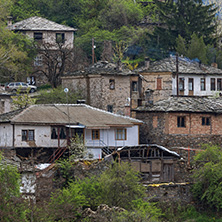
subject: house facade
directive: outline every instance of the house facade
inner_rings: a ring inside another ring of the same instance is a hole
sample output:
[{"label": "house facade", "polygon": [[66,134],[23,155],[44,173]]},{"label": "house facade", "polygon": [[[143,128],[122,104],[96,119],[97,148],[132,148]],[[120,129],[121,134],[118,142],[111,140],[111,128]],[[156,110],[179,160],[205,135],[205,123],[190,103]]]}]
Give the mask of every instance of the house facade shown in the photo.
[{"label": "house facade", "polygon": [[90,106],[79,104],[81,105],[33,105],[28,108],[23,110],[19,110],[0,115],[0,147],[6,149],[14,149],[26,152],[27,148],[35,149],[40,148],[55,150],[58,148],[65,148],[69,144],[70,138],[78,136],[87,148],[89,152],[93,154],[94,158],[102,158],[102,148],[114,149],[126,145],[139,145],[139,126],[143,122],[132,118],[124,117],[100,110]]},{"label": "house facade", "polygon": [[186,58],[179,57],[177,62],[176,56],[171,56],[171,57],[158,61],[144,67],[137,71],[144,77],[143,86],[146,90],[148,88],[154,91],[153,96],[154,102],[159,100],[166,99],[171,95],[192,96],[212,96],[221,93],[222,89],[222,70],[217,68],[217,66],[215,63],[210,66],[203,65],[198,62],[192,61]]},{"label": "house facade", "polygon": [[222,142],[222,131],[221,127],[222,121],[222,102],[221,98],[213,99],[202,97],[171,97],[166,100],[159,101],[152,105],[140,107],[136,110],[136,117],[139,119],[144,121],[144,123],[140,130],[140,143],[155,143],[169,148],[176,147],[186,147],[198,148],[207,143],[216,144],[221,146]]},{"label": "house facade", "polygon": [[[39,70],[43,70],[46,69],[44,59],[45,61],[45,54],[44,52],[48,51],[49,56],[53,51],[58,52],[61,47],[67,50],[72,50],[74,46],[74,34],[76,30],[74,28],[59,24],[41,17],[35,16],[29,18],[13,24],[9,21],[8,28],[15,32],[19,32],[24,34],[33,39],[38,47],[38,53],[35,58],[33,62],[33,72],[34,74],[28,77],[27,81],[34,85],[36,84],[38,85],[47,81]],[[59,63],[62,58],[57,57],[59,68]]]},{"label": "house facade", "polygon": [[118,67],[116,64],[109,63],[105,61],[103,62],[99,62],[94,65],[83,70],[72,73],[68,73],[66,76],[62,77],[62,86],[67,88],[81,91],[85,99],[87,104],[111,112],[123,115],[131,115],[131,109],[134,109],[138,107],[143,96],[142,87],[142,81],[139,74],[131,71],[127,69]]}]

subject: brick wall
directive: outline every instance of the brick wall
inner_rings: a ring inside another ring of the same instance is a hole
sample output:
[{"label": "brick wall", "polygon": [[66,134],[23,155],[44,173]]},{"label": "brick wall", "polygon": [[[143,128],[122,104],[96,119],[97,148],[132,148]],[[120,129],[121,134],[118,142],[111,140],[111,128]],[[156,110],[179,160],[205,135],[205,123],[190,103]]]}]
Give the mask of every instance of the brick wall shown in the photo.
[{"label": "brick wall", "polygon": [[[193,113],[195,114],[183,113],[174,113],[152,112],[136,112],[136,118],[144,121],[145,122],[140,128],[140,143],[155,143],[169,148],[174,147],[183,147],[200,148],[204,144],[209,143],[217,145],[222,145],[222,131],[221,127],[222,121],[222,115],[205,114],[201,114]],[[177,127],[177,116],[184,116],[186,119],[186,127]],[[202,125],[202,117],[210,117],[211,125]]]}]

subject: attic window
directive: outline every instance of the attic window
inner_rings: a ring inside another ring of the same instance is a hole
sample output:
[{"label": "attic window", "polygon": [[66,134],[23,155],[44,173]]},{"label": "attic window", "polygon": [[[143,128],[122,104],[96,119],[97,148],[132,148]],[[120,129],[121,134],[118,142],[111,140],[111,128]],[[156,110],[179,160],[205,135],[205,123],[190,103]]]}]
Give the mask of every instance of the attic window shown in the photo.
[{"label": "attic window", "polygon": [[206,89],[206,83],[205,78],[201,78],[200,81],[200,85],[201,83],[200,88],[201,86],[201,91],[205,91]]},{"label": "attic window", "polygon": [[43,33],[41,32],[34,32],[34,40],[37,41],[42,41],[43,37]]},{"label": "attic window", "polygon": [[179,89],[180,91],[184,91],[184,78],[179,78]]},{"label": "attic window", "polygon": [[204,125],[209,126],[210,124],[210,117],[202,117],[202,125]]},{"label": "attic window", "polygon": [[185,117],[183,116],[178,116],[177,119],[177,127],[186,127],[185,121]]},{"label": "attic window", "polygon": [[63,33],[56,33],[56,43],[64,43],[65,41],[65,34]]},{"label": "attic window", "polygon": [[109,86],[110,90],[114,90],[115,88],[115,80],[114,79],[110,79],[109,82]]}]

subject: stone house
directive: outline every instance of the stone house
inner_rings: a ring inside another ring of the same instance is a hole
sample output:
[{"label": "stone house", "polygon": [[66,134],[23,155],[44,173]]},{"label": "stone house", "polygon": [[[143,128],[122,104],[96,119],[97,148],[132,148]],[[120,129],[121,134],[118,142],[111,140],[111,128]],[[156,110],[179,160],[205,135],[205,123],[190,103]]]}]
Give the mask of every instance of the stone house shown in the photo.
[{"label": "stone house", "polygon": [[42,150],[51,154],[55,151],[55,156],[57,155],[57,151],[59,151],[61,155],[65,150],[71,138],[77,135],[79,136],[90,153],[97,159],[102,157],[102,150],[115,149],[127,145],[139,145],[139,127],[142,123],[142,121],[127,117],[122,116],[94,108],[84,104],[70,104],[66,105],[62,104],[52,105],[32,105],[28,108],[14,111],[0,115],[0,148],[6,150],[14,150],[21,156],[28,156],[32,150],[35,152]]},{"label": "stone house", "polygon": [[[201,64],[198,62],[192,61],[186,58],[178,57],[178,64],[175,56],[171,56],[171,57],[158,61],[151,63],[147,62],[146,66],[143,67],[137,70],[144,78],[143,84],[143,88],[147,89],[148,88],[154,91],[153,96],[153,102],[160,100],[165,99],[172,95],[197,96],[210,96],[215,95],[221,93],[222,89],[222,70],[217,68],[217,64],[212,64],[212,66],[208,66]],[[177,63],[178,65],[178,76],[177,73]]]},{"label": "stone house", "polygon": [[159,101],[152,105],[151,104],[137,108],[136,113],[136,118],[144,121],[144,123],[140,129],[140,143],[155,143],[169,148],[178,147],[200,148],[202,144],[208,143],[222,145],[222,130],[221,126],[222,122],[222,99],[217,97],[217,99],[201,97],[184,97],[171,97],[165,100]]},{"label": "stone house", "polygon": [[115,64],[109,63],[105,61],[101,61],[83,70],[72,73],[67,73],[62,79],[62,86],[71,89],[78,90],[82,91],[83,96],[86,100],[86,103],[92,106],[115,113],[123,115],[131,115],[131,109],[137,108],[141,103],[143,97],[142,84],[142,80],[140,75],[123,67],[119,67]]},{"label": "stone house", "polygon": [[[35,41],[39,47],[39,52],[33,62],[33,66],[34,72],[40,69],[44,64],[44,57],[42,52],[40,51],[49,50],[55,51],[59,50],[57,46],[59,42],[63,48],[69,49],[73,49],[74,45],[74,33],[76,30],[74,28],[59,24],[41,17],[36,16],[14,23],[13,25],[11,21],[8,22],[8,28],[13,31],[22,33],[26,35]],[[32,76],[29,76],[28,80],[32,84],[47,81],[44,80],[42,75],[33,74]]]}]

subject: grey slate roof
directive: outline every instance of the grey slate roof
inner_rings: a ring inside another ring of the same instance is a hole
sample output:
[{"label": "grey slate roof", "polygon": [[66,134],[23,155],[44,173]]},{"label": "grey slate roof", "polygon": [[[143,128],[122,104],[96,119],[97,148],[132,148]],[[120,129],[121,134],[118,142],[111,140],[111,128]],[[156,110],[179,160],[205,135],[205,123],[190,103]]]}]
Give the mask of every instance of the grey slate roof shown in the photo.
[{"label": "grey slate roof", "polygon": [[71,73],[67,73],[66,76],[74,76],[91,75],[99,74],[102,75],[124,75],[124,76],[137,74],[134,72],[133,72],[127,68],[123,66],[122,66],[120,70],[117,65],[118,64],[110,63],[107,61],[100,61],[96,63],[95,64],[88,67],[84,68],[84,70],[78,71]]},{"label": "grey slate roof", "polygon": [[[36,125],[34,124],[43,125],[70,125],[68,124],[74,125],[81,124],[89,128],[94,127],[109,128],[113,126],[131,126],[135,124],[141,124],[142,121],[128,117],[123,116],[111,113],[101,110],[92,107],[84,104],[50,104],[46,105],[40,104],[42,105],[32,105],[26,109],[20,110],[5,114],[0,115],[0,122],[5,122],[7,121],[16,124],[27,124]],[[69,117],[67,116],[69,112]]]},{"label": "grey slate roof", "polygon": [[171,97],[166,100],[161,100],[157,102],[153,105],[143,106],[137,108],[137,111],[158,112],[187,112],[208,113],[222,113],[222,98],[216,98],[196,97],[187,97],[183,96],[181,97]]},{"label": "grey slate roof", "polygon": [[[222,70],[211,66],[207,66],[198,62],[192,61],[186,58],[180,57],[179,56],[178,61],[179,73],[184,74],[222,74]],[[144,67],[138,69],[138,72],[170,72],[175,73],[176,71],[176,58],[175,56],[171,56],[171,57],[158,61],[156,61],[150,64],[150,66],[148,69]]]},{"label": "grey slate roof", "polygon": [[13,30],[30,31],[76,31],[76,29],[63,25],[56,23],[47,19],[41,17],[35,16],[36,17],[31,17],[29,18],[13,24],[7,28],[11,29],[9,30]]}]

